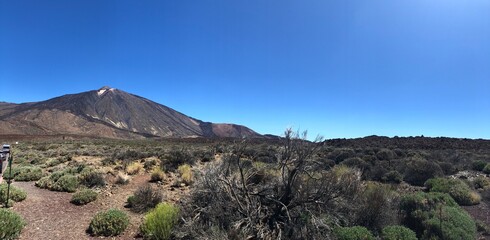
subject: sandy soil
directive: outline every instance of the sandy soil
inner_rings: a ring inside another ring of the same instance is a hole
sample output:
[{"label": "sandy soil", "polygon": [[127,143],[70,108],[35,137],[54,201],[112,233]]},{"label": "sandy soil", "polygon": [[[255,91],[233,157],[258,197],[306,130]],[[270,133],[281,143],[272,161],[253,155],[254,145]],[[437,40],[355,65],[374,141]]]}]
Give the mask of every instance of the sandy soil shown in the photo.
[{"label": "sandy soil", "polygon": [[14,205],[13,210],[21,215],[26,220],[27,225],[22,232],[20,238],[25,240],[38,239],[101,239],[101,237],[92,237],[85,232],[93,216],[99,211],[116,208],[127,212],[131,219],[130,224],[122,236],[107,238],[108,239],[133,239],[137,237],[138,232],[138,228],[142,220],[142,215],[133,213],[123,207],[128,196],[132,194],[140,186],[149,181],[149,175],[140,175],[133,178],[129,184],[120,186],[110,186],[101,190],[97,200],[84,206],[77,206],[70,203],[72,193],[56,192],[38,188],[34,186],[34,182],[17,182],[13,183],[14,186],[19,187],[27,191],[28,195],[27,199]]}]

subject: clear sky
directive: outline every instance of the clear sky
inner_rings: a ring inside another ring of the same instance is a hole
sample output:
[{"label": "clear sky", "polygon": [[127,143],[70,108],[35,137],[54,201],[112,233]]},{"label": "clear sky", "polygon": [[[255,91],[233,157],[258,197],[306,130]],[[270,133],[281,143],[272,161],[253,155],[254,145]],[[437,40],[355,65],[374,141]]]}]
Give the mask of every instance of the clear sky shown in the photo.
[{"label": "clear sky", "polygon": [[145,97],[201,120],[243,124],[261,133],[281,134],[288,126],[308,130],[311,136],[319,134],[327,138],[360,137],[369,135],[404,136],[441,136],[479,138],[490,138],[490,1],[486,0],[335,0],[250,0],[244,1],[222,0],[137,0],[69,0],[0,0],[0,100],[15,103],[44,100],[64,94],[93,90],[106,85]]}]

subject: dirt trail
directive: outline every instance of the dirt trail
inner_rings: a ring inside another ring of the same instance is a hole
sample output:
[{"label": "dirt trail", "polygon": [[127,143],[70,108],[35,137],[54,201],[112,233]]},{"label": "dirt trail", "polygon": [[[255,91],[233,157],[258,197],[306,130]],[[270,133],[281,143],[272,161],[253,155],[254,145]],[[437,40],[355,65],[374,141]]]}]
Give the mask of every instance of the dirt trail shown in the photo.
[{"label": "dirt trail", "polygon": [[14,205],[13,210],[21,215],[27,223],[27,225],[22,232],[20,238],[22,240],[41,239],[45,240],[70,239],[102,239],[99,237],[92,237],[87,234],[86,231],[93,216],[99,211],[115,208],[126,211],[131,218],[130,225],[123,235],[115,238],[106,238],[109,239],[134,239],[137,235],[142,216],[131,212],[124,208],[125,201],[137,188],[149,180],[149,176],[142,175],[134,177],[130,184],[114,187],[109,187],[100,193],[96,201],[83,206],[77,206],[70,203],[72,193],[56,192],[38,188],[34,186],[34,182],[16,182],[12,184],[23,189],[28,193],[27,199]]},{"label": "dirt trail", "polygon": [[[479,220],[490,226],[490,209],[489,202],[483,201],[480,204],[472,206],[465,206],[463,207],[474,219]],[[480,236],[479,240],[490,240],[490,236]]]}]

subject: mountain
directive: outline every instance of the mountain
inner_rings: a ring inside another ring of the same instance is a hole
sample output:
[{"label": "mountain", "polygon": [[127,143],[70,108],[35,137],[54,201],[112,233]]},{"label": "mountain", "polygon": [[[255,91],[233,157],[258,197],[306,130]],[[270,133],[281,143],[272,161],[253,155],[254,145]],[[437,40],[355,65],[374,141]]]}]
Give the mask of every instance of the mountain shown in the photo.
[{"label": "mountain", "polygon": [[120,138],[145,138],[149,137],[182,138],[198,137],[213,138],[226,138],[261,137],[261,135],[244,126],[233,124],[219,124],[202,121],[188,116],[173,109],[142,97],[131,94],[115,88],[105,87],[100,89],[76,94],[69,94],[40,102],[16,104],[0,102],[0,135],[75,135],[97,137]]}]

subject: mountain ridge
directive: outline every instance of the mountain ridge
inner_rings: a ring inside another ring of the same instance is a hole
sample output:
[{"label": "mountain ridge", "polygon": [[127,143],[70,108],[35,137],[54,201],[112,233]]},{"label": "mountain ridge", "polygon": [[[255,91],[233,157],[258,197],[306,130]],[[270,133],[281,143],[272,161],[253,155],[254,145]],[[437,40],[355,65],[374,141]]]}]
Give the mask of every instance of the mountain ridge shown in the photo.
[{"label": "mountain ridge", "polygon": [[139,96],[117,89],[105,86],[99,89],[73,94],[67,94],[38,102],[16,104],[12,103],[0,103],[0,131],[4,134],[22,134],[29,135],[64,134],[92,135],[101,137],[118,138],[143,138],[152,137],[173,138],[177,137],[188,138],[200,137],[209,138],[225,138],[232,137],[236,138],[249,137],[263,137],[249,128],[241,125],[225,123],[227,124],[206,122],[186,115],[176,110],[143,97]]}]

